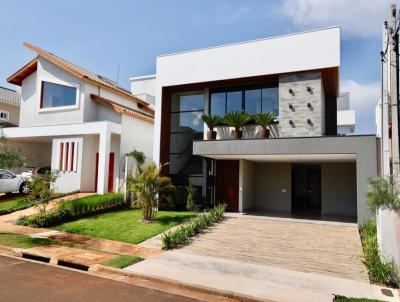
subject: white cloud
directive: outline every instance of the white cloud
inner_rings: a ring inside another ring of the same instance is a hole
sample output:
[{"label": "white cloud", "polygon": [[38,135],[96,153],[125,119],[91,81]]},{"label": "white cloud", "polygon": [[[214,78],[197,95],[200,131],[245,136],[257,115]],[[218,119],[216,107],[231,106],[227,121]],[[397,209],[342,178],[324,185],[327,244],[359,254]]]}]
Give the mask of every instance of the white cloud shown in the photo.
[{"label": "white cloud", "polygon": [[343,34],[345,38],[352,37],[372,37],[381,35],[383,22],[389,18],[390,4],[396,0],[284,0],[275,13],[277,17],[284,15],[291,24],[302,27],[304,29],[337,25],[342,25]]},{"label": "white cloud", "polygon": [[355,110],[356,118],[356,127],[355,131],[359,134],[370,134],[376,132],[375,125],[375,108],[379,98],[380,98],[380,82],[374,82],[366,84],[361,84],[356,82],[352,80],[344,80],[341,85],[341,91],[350,91],[350,106],[352,110]]}]

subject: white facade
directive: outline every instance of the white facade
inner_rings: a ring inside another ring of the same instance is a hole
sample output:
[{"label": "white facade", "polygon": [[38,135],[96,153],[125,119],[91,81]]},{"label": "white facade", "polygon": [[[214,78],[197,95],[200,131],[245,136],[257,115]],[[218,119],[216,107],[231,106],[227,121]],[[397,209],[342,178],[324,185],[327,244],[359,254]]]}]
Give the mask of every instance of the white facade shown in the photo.
[{"label": "white facade", "polygon": [[340,27],[333,27],[324,29],[263,39],[202,49],[161,56],[157,57],[155,103],[155,122],[153,150],[153,159],[158,163],[160,156],[161,116],[161,106],[162,88],[164,87],[194,83],[208,82],[229,79],[242,78],[309,70],[314,70],[340,66]]},{"label": "white facade", "polygon": [[355,127],[355,112],[354,110],[350,110],[350,96],[349,92],[342,92],[337,99],[337,131],[339,135],[350,135],[350,134],[354,133]]},{"label": "white facade", "polygon": [[[153,127],[151,115],[130,98],[95,84],[83,80],[39,55],[36,70],[24,78],[21,85],[21,110],[19,128],[2,128],[2,134],[8,138],[11,143],[21,148],[24,153],[29,154],[27,166],[51,166],[51,170],[60,170],[60,175],[55,184],[56,191],[61,192],[83,191],[94,192],[101,194],[111,191],[119,191],[123,186],[125,175],[123,170],[125,162],[125,154],[135,150],[143,151],[149,159],[152,155]],[[46,108],[42,108],[41,102],[43,85],[42,81],[76,88],[76,101],[74,105]],[[93,99],[93,95],[105,101],[101,104]],[[31,146],[38,146],[37,150],[32,150]]]}]

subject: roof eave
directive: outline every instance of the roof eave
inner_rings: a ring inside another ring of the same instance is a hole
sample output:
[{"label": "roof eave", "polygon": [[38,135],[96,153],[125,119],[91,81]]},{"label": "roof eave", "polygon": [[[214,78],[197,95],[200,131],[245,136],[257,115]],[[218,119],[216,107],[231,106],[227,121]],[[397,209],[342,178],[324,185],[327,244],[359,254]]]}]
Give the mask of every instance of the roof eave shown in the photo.
[{"label": "roof eave", "polygon": [[38,57],[36,57],[26,64],[16,72],[7,78],[7,82],[15,85],[20,86],[22,85],[22,81],[27,77],[37,70],[37,67]]}]

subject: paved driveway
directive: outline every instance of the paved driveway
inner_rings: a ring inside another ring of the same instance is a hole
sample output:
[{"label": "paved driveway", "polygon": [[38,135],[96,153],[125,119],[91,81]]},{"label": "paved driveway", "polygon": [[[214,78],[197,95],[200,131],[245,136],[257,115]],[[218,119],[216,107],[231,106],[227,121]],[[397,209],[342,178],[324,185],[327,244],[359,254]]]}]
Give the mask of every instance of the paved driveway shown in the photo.
[{"label": "paved driveway", "polygon": [[208,256],[257,264],[267,265],[292,270],[304,272],[313,272],[355,280],[368,282],[368,276],[362,263],[362,250],[357,224],[314,221],[305,221],[293,219],[259,217],[255,216],[243,216],[247,218],[229,218],[213,227],[208,232],[197,237],[192,244],[179,250],[181,252],[204,256]]}]

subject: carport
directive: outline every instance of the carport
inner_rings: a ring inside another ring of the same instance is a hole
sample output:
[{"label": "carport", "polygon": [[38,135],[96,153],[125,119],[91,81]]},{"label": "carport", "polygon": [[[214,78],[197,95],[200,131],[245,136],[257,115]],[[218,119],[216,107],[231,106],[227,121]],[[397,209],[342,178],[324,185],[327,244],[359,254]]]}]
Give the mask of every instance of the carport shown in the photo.
[{"label": "carport", "polygon": [[236,212],[255,211],[290,215],[297,214],[329,219],[336,217],[342,220],[356,220],[360,222],[371,217],[372,213],[367,209],[365,196],[368,186],[368,179],[377,175],[377,146],[375,136],[369,135],[355,136],[310,137],[294,138],[247,139],[235,140],[209,140],[195,141],[193,145],[193,154],[213,159],[215,163],[214,202],[224,202],[228,204],[228,210]]}]

